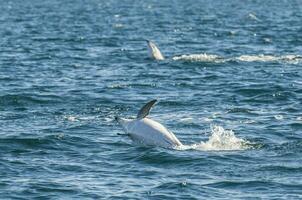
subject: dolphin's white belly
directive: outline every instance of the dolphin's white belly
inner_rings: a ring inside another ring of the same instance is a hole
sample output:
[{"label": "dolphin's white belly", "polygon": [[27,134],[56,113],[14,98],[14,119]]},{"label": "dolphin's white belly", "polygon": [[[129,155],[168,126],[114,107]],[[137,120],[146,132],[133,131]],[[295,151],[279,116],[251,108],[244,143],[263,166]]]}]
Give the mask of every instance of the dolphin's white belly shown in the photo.
[{"label": "dolphin's white belly", "polygon": [[156,60],[164,60],[164,58],[160,51],[154,43],[150,41],[147,41],[149,49],[149,52],[150,56]]},{"label": "dolphin's white belly", "polygon": [[143,119],[131,121],[127,123],[126,123],[124,127],[127,133],[131,135],[129,136],[136,142],[142,143],[147,145],[158,146],[169,148],[182,145],[180,141],[177,139],[175,135],[164,127],[164,126],[157,122],[153,120],[147,118],[143,118]]}]

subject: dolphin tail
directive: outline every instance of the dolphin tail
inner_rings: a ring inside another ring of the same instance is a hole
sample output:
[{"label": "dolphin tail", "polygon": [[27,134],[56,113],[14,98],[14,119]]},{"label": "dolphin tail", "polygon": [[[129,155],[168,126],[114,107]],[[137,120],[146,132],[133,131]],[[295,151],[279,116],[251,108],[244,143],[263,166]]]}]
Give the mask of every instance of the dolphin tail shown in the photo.
[{"label": "dolphin tail", "polygon": [[164,57],[157,46],[151,41],[150,40],[146,40],[148,47],[150,55],[153,59],[158,60],[164,60]]},{"label": "dolphin tail", "polygon": [[155,98],[154,100],[150,101],[141,108],[137,115],[137,119],[142,119],[148,115],[150,110],[154,104],[155,104],[157,100]]}]

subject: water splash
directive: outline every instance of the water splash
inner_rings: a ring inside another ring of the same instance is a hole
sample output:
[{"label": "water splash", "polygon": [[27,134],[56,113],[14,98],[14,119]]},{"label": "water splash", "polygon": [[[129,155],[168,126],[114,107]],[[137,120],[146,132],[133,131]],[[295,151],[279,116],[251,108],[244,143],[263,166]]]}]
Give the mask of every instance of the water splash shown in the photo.
[{"label": "water splash", "polygon": [[302,61],[302,57],[298,55],[285,55],[281,56],[265,55],[262,54],[258,55],[243,55],[235,58],[235,60],[247,62],[285,62],[289,63],[296,64]]},{"label": "water splash", "polygon": [[215,62],[220,63],[218,62],[223,62],[226,60],[217,55],[212,55],[203,53],[201,54],[194,54],[186,55],[176,56],[171,59],[176,60],[191,61],[195,62],[193,61],[210,62]]},{"label": "water splash", "polygon": [[176,61],[178,60],[194,62],[209,62],[220,63],[232,61],[249,62],[281,62],[293,64],[298,64],[302,62],[302,56],[300,55],[282,55],[278,56],[274,55],[267,55],[263,54],[255,55],[243,55],[235,57],[225,58],[222,57],[217,55],[211,54],[207,54],[203,53],[201,54],[193,54],[177,56],[173,57],[172,59]]},{"label": "water splash", "polygon": [[203,142],[203,141],[197,144],[188,145],[184,145],[180,147],[177,147],[178,150],[192,150],[190,149],[205,151],[220,151],[241,150],[245,150],[251,147],[251,144],[247,141],[243,139],[236,137],[233,131],[231,130],[226,130],[222,127],[216,125],[211,127],[211,134],[208,140],[209,141]]}]

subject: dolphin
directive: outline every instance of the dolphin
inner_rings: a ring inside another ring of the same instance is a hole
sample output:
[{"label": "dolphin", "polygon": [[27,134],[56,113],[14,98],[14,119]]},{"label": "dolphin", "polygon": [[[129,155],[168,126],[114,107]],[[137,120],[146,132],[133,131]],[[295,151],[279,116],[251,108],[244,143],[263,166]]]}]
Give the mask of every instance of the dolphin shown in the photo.
[{"label": "dolphin", "polygon": [[149,53],[151,57],[152,58],[156,60],[162,60],[166,59],[164,57],[157,46],[151,41],[150,40],[146,40],[148,46],[149,52]]},{"label": "dolphin", "polygon": [[115,118],[122,127],[126,134],[128,134],[133,141],[144,145],[151,146],[157,146],[167,148],[173,148],[177,147],[182,146],[182,144],[173,133],[166,128],[161,124],[147,117],[151,108],[155,104],[157,100],[152,100],[143,106],[139,111],[137,115],[136,119],[127,119],[116,117]]}]

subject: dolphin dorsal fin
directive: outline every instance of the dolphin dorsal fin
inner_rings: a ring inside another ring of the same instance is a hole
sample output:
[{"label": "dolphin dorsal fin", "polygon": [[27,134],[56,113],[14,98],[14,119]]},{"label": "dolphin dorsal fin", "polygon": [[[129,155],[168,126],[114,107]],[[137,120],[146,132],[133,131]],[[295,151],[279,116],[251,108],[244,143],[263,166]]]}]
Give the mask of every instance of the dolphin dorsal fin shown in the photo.
[{"label": "dolphin dorsal fin", "polygon": [[137,119],[142,119],[148,115],[150,110],[154,104],[155,104],[157,100],[155,98],[154,100],[150,101],[141,108],[137,115]]}]

